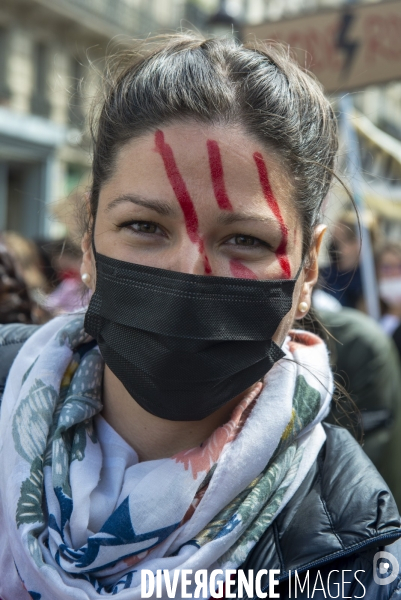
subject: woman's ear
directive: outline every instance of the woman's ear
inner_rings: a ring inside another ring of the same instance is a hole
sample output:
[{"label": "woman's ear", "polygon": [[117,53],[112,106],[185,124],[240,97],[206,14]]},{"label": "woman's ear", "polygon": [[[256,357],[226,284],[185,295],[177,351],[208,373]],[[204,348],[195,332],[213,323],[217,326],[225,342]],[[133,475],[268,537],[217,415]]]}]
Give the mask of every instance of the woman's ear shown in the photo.
[{"label": "woman's ear", "polygon": [[83,283],[94,292],[95,286],[95,279],[96,271],[92,245],[92,227],[94,227],[93,219],[91,215],[90,198],[90,192],[86,192],[84,195],[84,205],[83,209],[86,214],[86,230],[82,238],[81,245],[81,249],[83,254],[80,272]]},{"label": "woman's ear", "polygon": [[83,253],[81,266],[80,268],[81,278],[84,283],[89,289],[94,290],[95,288],[95,264],[93,255],[92,244],[92,237],[89,230],[87,230],[82,238],[81,247]]},{"label": "woman's ear", "polygon": [[310,309],[312,301],[312,294],[313,288],[317,281],[319,272],[318,261],[318,257],[322,241],[327,228],[323,223],[314,228],[314,240],[309,255],[308,264],[304,267],[303,272],[304,278],[298,299],[298,304],[295,316],[296,319],[302,319]]}]

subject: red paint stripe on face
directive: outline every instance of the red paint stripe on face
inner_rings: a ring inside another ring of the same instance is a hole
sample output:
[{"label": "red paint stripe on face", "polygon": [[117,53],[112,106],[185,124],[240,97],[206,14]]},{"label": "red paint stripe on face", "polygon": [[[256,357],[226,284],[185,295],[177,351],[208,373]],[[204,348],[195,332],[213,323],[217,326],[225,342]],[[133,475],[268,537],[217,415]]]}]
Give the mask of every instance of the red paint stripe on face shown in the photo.
[{"label": "red paint stripe on face", "polygon": [[203,256],[204,265],[204,269],[205,275],[211,275],[212,273],[212,271],[208,257],[205,253]]},{"label": "red paint stripe on face", "polygon": [[237,260],[232,259],[230,262],[230,270],[233,276],[238,278],[249,279],[258,279],[255,273],[250,269]]},{"label": "red paint stripe on face", "polygon": [[225,185],[222,161],[219,147],[217,142],[213,140],[207,140],[207,148],[208,152],[210,169],[214,192],[218,205],[223,210],[233,210],[233,208],[227,193]]},{"label": "red paint stripe on face", "polygon": [[272,190],[268,176],[267,168],[263,157],[260,152],[255,152],[253,156],[258,170],[259,178],[265,198],[269,206],[279,223],[281,232],[281,241],[276,251],[276,256],[278,260],[285,278],[291,278],[291,269],[287,254],[288,229],[283,220],[279,207]]},{"label": "red paint stripe on face", "polygon": [[199,238],[199,242],[198,243],[199,247],[199,251],[203,258],[204,270],[204,271],[206,275],[210,275],[212,274],[212,270],[210,265],[209,260],[205,251],[203,239]]},{"label": "red paint stripe on face", "polygon": [[281,244],[276,251],[276,255],[278,260],[281,267],[284,278],[291,279],[291,269],[290,264],[288,258],[286,254],[287,240],[283,243],[283,238]]},{"label": "red paint stripe on face", "polygon": [[183,212],[188,235],[192,242],[199,243],[198,222],[198,218],[191,198],[185,183],[176,163],[174,155],[171,146],[165,142],[164,133],[160,130],[156,130],[155,137],[156,148],[163,160],[167,176]]},{"label": "red paint stripe on face", "polygon": [[178,168],[171,146],[165,142],[164,134],[161,130],[157,130],[155,134],[155,140],[156,148],[162,157],[167,176],[177,199],[183,212],[188,236],[193,243],[198,244],[199,250],[203,260],[205,274],[210,275],[212,271],[208,258],[205,252],[204,243],[199,234],[198,227],[199,225],[196,211],[190,195],[183,178]]}]

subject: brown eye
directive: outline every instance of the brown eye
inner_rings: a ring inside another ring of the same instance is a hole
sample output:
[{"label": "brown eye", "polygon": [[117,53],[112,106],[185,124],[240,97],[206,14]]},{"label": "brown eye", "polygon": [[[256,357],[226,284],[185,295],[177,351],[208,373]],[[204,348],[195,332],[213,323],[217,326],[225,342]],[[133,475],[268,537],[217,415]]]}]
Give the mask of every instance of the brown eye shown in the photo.
[{"label": "brown eye", "polygon": [[246,246],[254,246],[257,241],[256,239],[250,236],[238,235],[236,236],[235,237],[235,242],[237,245]]},{"label": "brown eye", "polygon": [[156,233],[157,229],[157,228],[156,224],[148,222],[137,222],[139,223],[134,223],[132,224],[132,228],[140,232],[152,234],[152,233]]}]

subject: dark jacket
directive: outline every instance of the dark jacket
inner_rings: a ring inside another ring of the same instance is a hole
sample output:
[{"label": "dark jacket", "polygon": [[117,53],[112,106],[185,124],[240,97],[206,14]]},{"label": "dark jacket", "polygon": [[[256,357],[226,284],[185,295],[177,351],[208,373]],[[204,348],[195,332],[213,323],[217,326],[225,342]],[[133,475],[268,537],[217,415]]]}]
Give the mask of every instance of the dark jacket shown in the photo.
[{"label": "dark jacket", "polygon": [[[395,503],[384,481],[358,444],[346,430],[333,425],[324,424],[327,439],[316,461],[298,490],[249,554],[241,569],[245,571],[253,570],[253,574],[263,569],[269,570],[276,569],[281,572],[275,576],[281,581],[275,592],[280,592],[280,598],[312,598],[319,600],[332,597],[345,598],[364,598],[368,600],[401,600],[401,572],[391,584],[379,585],[373,581],[373,565],[375,554],[383,550],[399,555],[398,559],[401,567],[401,549],[398,544],[391,546],[401,535],[401,522]],[[17,352],[35,328],[23,326],[0,326],[0,396],[4,387],[8,371]],[[261,583],[263,591],[267,589],[268,578],[263,575]],[[295,574],[297,570],[297,593],[295,594]],[[304,578],[308,572],[309,590]],[[291,570],[291,591],[288,585]],[[378,560],[376,572],[383,561]]]},{"label": "dark jacket", "polygon": [[322,283],[322,287],[331,295],[335,297],[344,307],[356,309],[360,309],[361,301],[363,297],[361,270],[359,264],[356,270],[339,271],[335,259],[326,267],[320,268],[319,273],[319,278]]},{"label": "dark jacket", "polygon": [[[335,379],[344,385],[359,410],[364,434],[363,448],[387,483],[401,511],[401,475],[400,471],[401,447],[401,365],[393,342],[373,319],[359,311],[345,308],[338,312],[318,311],[317,316],[332,337],[327,340]],[[344,404],[334,404],[330,420],[349,428],[350,422],[349,414],[344,414]],[[354,432],[360,438],[358,427]],[[348,405],[347,410],[353,410]]]},{"label": "dark jacket", "polygon": [[[295,569],[302,584],[304,573],[309,570],[310,597],[320,600],[325,598],[323,590],[312,595],[313,587],[317,578],[320,589],[319,570],[325,589],[326,597],[330,598],[327,588],[327,577],[330,571],[339,570],[330,577],[332,597],[337,594],[335,583],[341,582],[342,571],[349,571],[343,575],[345,580],[352,582],[344,587],[345,595],[340,594],[339,598],[363,596],[363,588],[354,577],[357,570],[364,570],[356,575],[366,589],[365,599],[388,598],[401,600],[401,573],[391,585],[380,586],[373,581],[373,560],[375,554],[401,536],[400,519],[395,503],[384,481],[364,452],[347,431],[337,426],[324,424],[327,439],[315,464],[296,493],[251,552],[242,568],[246,570],[277,569],[283,582],[280,586],[280,598],[308,598],[307,589],[295,595],[294,587]],[[288,578],[290,569],[292,574],[292,596],[289,595]],[[398,585],[400,590],[393,595]]]},{"label": "dark jacket", "polygon": [[401,325],[399,325],[393,334],[393,340],[397,349],[400,361],[401,361]]}]

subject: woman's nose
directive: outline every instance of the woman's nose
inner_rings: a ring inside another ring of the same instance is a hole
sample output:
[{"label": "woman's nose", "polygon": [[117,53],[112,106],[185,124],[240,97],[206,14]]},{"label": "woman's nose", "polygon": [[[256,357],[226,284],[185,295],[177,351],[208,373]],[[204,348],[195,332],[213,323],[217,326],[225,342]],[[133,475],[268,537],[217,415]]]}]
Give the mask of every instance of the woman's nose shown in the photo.
[{"label": "woman's nose", "polygon": [[211,262],[203,241],[200,237],[196,244],[191,242],[178,250],[176,250],[175,255],[169,262],[169,270],[190,274],[201,275],[212,275],[212,269]]}]

